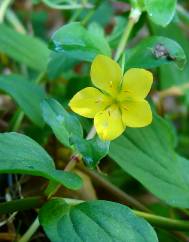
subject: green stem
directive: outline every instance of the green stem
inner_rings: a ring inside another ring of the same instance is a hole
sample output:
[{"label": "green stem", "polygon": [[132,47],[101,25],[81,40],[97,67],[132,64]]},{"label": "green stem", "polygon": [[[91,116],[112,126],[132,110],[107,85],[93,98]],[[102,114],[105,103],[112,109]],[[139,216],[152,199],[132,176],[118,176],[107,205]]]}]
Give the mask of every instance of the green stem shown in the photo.
[{"label": "green stem", "polygon": [[189,221],[185,221],[174,219],[172,219],[164,217],[151,214],[142,212],[140,211],[133,210],[133,211],[136,215],[141,217],[145,219],[153,225],[158,227],[170,230],[188,231],[189,229]]},{"label": "green stem", "polygon": [[10,9],[8,9],[5,16],[6,20],[13,26],[15,30],[21,33],[26,34],[26,31],[24,27],[20,21],[17,17],[15,13]]},{"label": "green stem", "polygon": [[77,167],[80,169],[92,178],[93,181],[97,183],[105,189],[110,192],[119,199],[119,201],[123,203],[134,207],[135,208],[139,209],[146,212],[150,212],[150,210],[137,200],[128,194],[124,192],[116,186],[111,183],[107,180],[93,171],[88,169],[83,166],[81,167]]},{"label": "green stem", "polygon": [[1,24],[4,20],[5,15],[7,10],[9,6],[12,2],[12,0],[6,0],[2,1],[2,2],[0,6],[0,22]]},{"label": "green stem", "polygon": [[181,5],[177,4],[177,5],[176,9],[178,14],[180,18],[185,24],[189,24],[189,15],[188,11],[184,9]]},{"label": "green stem", "polygon": [[42,0],[42,2],[48,6],[48,7],[60,10],[71,10],[76,9],[89,8],[93,8],[93,5],[89,3],[84,4],[83,2],[83,4],[79,4],[75,3],[67,5],[63,4],[65,5],[61,5],[57,4],[51,2],[53,1],[47,0]]},{"label": "green stem", "polygon": [[35,232],[36,232],[40,225],[39,222],[38,217],[37,217],[27,231],[21,238],[18,242],[28,242],[31,238]]},{"label": "green stem", "polygon": [[11,130],[15,132],[18,131],[19,128],[21,124],[24,117],[24,112],[21,110],[19,110],[17,114],[16,120],[15,121]]},{"label": "green stem", "polygon": [[128,22],[124,30],[123,34],[119,43],[118,46],[117,50],[115,54],[115,58],[114,56],[115,61],[118,61],[120,59],[121,55],[123,52],[127,44],[129,37],[134,26],[138,21],[140,17],[141,13],[142,12],[138,9],[131,9],[131,11],[130,13]]},{"label": "green stem", "polygon": [[13,212],[26,210],[34,208],[39,208],[46,200],[46,198],[42,196],[38,196],[36,197],[31,197],[15,200],[13,200],[8,202],[4,202],[0,203],[0,214],[2,214],[13,213]]}]

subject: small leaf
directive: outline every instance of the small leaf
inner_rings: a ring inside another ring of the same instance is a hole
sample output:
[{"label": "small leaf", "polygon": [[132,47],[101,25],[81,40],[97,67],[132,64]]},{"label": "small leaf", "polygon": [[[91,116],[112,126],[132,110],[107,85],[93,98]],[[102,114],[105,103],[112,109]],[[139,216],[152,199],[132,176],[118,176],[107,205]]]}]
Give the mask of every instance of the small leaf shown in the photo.
[{"label": "small leaf", "polygon": [[49,60],[47,69],[48,75],[48,77],[52,80],[57,78],[61,76],[64,72],[68,71],[75,66],[75,65],[78,61],[70,57],[63,52],[64,53],[59,53],[53,52],[50,54],[50,58]]},{"label": "small leaf", "polygon": [[108,154],[110,142],[106,141],[102,141],[98,136],[96,136],[92,139],[88,140],[84,139],[81,137],[76,136],[72,136],[70,141],[78,152],[81,154],[86,165],[91,168],[95,168],[101,159],[107,155]]},{"label": "small leaf", "polygon": [[171,38],[172,39],[178,43],[183,48],[186,55],[187,62],[183,70],[180,70],[173,65],[160,66],[159,73],[158,73],[160,85],[158,86],[162,89],[165,89],[171,87],[175,85],[181,85],[185,83],[188,83],[189,57],[189,43],[188,38],[186,34],[180,27],[179,23],[173,22],[172,22],[165,28],[161,28],[161,27],[154,24],[150,23],[150,28],[155,35],[160,35]]},{"label": "small leaf", "polygon": [[58,140],[62,143],[67,146],[71,146],[70,145],[69,139],[71,135],[75,135],[79,137],[83,137],[83,131],[80,123],[76,117],[70,114],[63,108],[61,104],[56,101],[56,100],[50,98],[44,100],[41,105],[42,110],[44,119],[47,124],[51,127]]},{"label": "small leaf", "polygon": [[44,71],[46,70],[49,53],[49,51],[46,45],[40,40],[34,37],[22,34],[15,31],[9,27],[4,24],[0,24],[0,52],[1,52],[7,55],[17,61],[21,63],[26,65],[31,68],[38,71]]},{"label": "small leaf", "polygon": [[66,203],[65,203],[63,199],[53,199],[44,205],[39,212],[39,220],[51,242],[68,242],[72,241],[77,242],[85,241],[96,242],[98,241],[103,242],[113,241],[120,242],[126,241],[127,242],[157,242],[158,240],[155,232],[151,226],[143,219],[137,217],[130,209],[123,205],[117,203],[106,201],[95,201],[85,202],[72,207]]},{"label": "small leaf", "polygon": [[135,48],[129,49],[126,52],[126,68],[138,67],[141,68],[153,68],[158,67],[165,64],[175,63],[179,68],[183,68],[186,63],[186,57],[184,51],[180,45],[175,41],[165,37],[158,36],[154,36],[146,39],[139,43]]},{"label": "small leaf", "polygon": [[79,22],[76,22],[65,25],[56,31],[54,35],[52,37],[50,44],[50,48],[55,51],[60,52],[64,52],[68,54],[73,58],[80,59],[78,60],[92,61],[97,54],[102,54],[110,56],[111,54],[110,48],[104,36],[103,30],[97,24],[93,24],[88,30],[83,27]]},{"label": "small leaf", "polygon": [[82,186],[82,182],[80,178],[76,175],[72,173],[56,170],[54,163],[52,159],[40,145],[30,138],[24,135],[12,132],[13,133],[4,133],[0,134],[0,173],[9,173],[28,174],[36,176],[41,176],[59,183],[66,187],[74,190],[78,189]]},{"label": "small leaf", "polygon": [[174,16],[176,9],[177,0],[144,0],[146,10],[148,14],[150,19],[155,23],[164,27],[170,23]]},{"label": "small leaf", "polygon": [[169,125],[162,119],[156,115],[154,115],[152,124],[147,127],[138,129],[127,129],[124,135],[112,142],[111,142],[109,155],[122,169],[134,177],[145,186],[148,190],[161,199],[172,206],[189,208],[189,192],[188,179],[185,175],[189,173],[189,160],[178,159],[178,156],[175,152],[175,134]]},{"label": "small leaf", "polygon": [[41,87],[34,83],[25,79],[23,76],[15,75],[1,75],[0,78],[0,90],[2,90],[6,92],[13,97],[13,99],[17,102],[20,107],[25,113],[35,124],[39,126],[43,126],[44,122],[42,118],[40,107],[40,102],[44,99],[46,95],[44,91]]}]

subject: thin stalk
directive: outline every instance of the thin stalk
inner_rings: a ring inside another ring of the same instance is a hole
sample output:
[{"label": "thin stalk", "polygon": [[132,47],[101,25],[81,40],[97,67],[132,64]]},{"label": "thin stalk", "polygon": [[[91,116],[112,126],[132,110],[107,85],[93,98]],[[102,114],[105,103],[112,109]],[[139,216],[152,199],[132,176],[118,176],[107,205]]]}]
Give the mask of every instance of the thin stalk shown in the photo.
[{"label": "thin stalk", "polygon": [[145,219],[153,225],[155,226],[169,230],[175,230],[184,231],[188,231],[189,229],[189,221],[185,221],[174,219],[172,219],[156,215],[143,212],[134,210],[133,211],[136,215],[141,217]]},{"label": "thin stalk", "polygon": [[115,55],[114,59],[116,60],[114,61],[118,61],[120,58],[127,44],[129,37],[134,26],[138,21],[140,17],[141,13],[139,9],[131,9],[131,13],[130,13],[128,22],[125,28],[117,49]]},{"label": "thin stalk", "polygon": [[38,217],[37,217],[29,228],[26,232],[21,238],[18,242],[28,242],[31,238],[35,232],[36,232],[40,225],[39,222]]},{"label": "thin stalk", "polygon": [[9,6],[12,2],[12,0],[3,0],[0,6],[0,22],[1,24],[4,20],[5,15],[7,10]]},{"label": "thin stalk", "polygon": [[139,209],[146,212],[150,212],[150,210],[145,206],[137,200],[131,196],[124,192],[116,186],[111,183],[107,180],[93,171],[88,169],[83,166],[84,167],[77,167],[83,171],[92,178],[93,181],[98,183],[99,184],[105,189],[110,192],[120,200],[120,202],[124,202],[123,203],[134,207],[135,208]]},{"label": "thin stalk", "polygon": [[43,0],[41,1],[49,7],[52,8],[59,10],[72,10],[76,9],[89,8],[93,8],[93,5],[89,3],[85,3],[87,4],[83,3],[82,4],[74,3],[73,3],[66,5],[65,4],[63,5],[56,4],[54,3],[50,0]]},{"label": "thin stalk", "polygon": [[17,117],[13,125],[12,130],[13,131],[15,132],[18,131],[19,128],[23,120],[24,116],[24,112],[21,110],[19,110],[18,113]]},{"label": "thin stalk", "polygon": [[8,9],[5,16],[6,20],[12,25],[17,32],[21,33],[26,34],[26,31],[23,25],[17,17],[15,13],[10,9]]},{"label": "thin stalk", "polygon": [[96,134],[96,130],[94,126],[93,125],[89,132],[87,136],[86,135],[86,140],[89,140],[93,138]]}]

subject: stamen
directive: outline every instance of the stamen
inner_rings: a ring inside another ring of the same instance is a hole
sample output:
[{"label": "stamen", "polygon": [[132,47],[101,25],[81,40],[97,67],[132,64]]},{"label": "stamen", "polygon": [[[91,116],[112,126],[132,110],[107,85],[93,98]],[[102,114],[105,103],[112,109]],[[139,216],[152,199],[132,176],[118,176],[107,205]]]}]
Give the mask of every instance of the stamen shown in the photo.
[{"label": "stamen", "polygon": [[124,105],[123,108],[124,109],[128,111],[128,107],[127,109]]}]

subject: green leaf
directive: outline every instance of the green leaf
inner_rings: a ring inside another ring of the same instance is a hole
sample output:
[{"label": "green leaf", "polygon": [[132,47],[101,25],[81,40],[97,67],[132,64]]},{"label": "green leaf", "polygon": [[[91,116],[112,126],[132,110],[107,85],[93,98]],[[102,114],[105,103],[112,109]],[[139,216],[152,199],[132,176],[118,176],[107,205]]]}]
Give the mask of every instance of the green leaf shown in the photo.
[{"label": "green leaf", "polygon": [[69,140],[72,135],[77,135],[75,136],[82,137],[83,135],[83,131],[80,123],[76,117],[70,114],[63,108],[61,104],[60,104],[55,100],[50,98],[44,100],[41,105],[42,110],[44,119],[47,124],[51,127],[55,135],[60,142],[67,146],[70,146],[70,142]]},{"label": "green leaf", "polygon": [[174,16],[176,9],[177,0],[144,0],[146,10],[148,14],[150,19],[155,23],[164,27],[170,23]]},{"label": "green leaf", "polygon": [[28,174],[36,176],[41,176],[59,183],[63,185],[68,188],[73,189],[73,190],[78,189],[82,186],[82,182],[80,178],[76,175],[72,173],[56,170],[54,163],[52,159],[40,145],[30,138],[24,135],[12,132],[13,133],[0,133],[0,173],[9,173]]},{"label": "green leaf", "polygon": [[106,141],[102,141],[98,136],[96,136],[92,139],[88,140],[81,138],[83,137],[76,136],[72,136],[71,138],[71,142],[77,151],[81,154],[86,165],[91,168],[95,168],[101,159],[107,155],[108,154],[110,142]]},{"label": "green leaf", "polygon": [[189,56],[189,44],[188,39],[186,35],[182,30],[178,24],[179,23],[171,22],[166,28],[162,28],[158,26],[151,23],[151,29],[153,33],[153,34],[158,35],[166,36],[176,41],[183,48],[186,55],[187,62],[183,70],[180,70],[173,65],[163,66],[159,69],[160,74],[159,75],[160,86],[162,89],[172,87],[170,86],[177,85],[181,85],[188,82]]},{"label": "green leaf", "polygon": [[126,64],[125,64],[127,69],[134,67],[147,68],[153,68],[158,67],[165,64],[175,63],[179,68],[183,68],[186,63],[186,57],[183,48],[175,41],[165,37],[158,36],[154,36],[146,39],[140,42],[135,48],[129,49],[126,52]]},{"label": "green leaf", "polygon": [[79,22],[74,22],[69,24],[65,25],[56,31],[54,35],[52,37],[50,44],[50,48],[55,51],[60,52],[64,52],[68,54],[73,58],[80,59],[78,60],[92,61],[97,54],[102,54],[110,56],[111,54],[110,48],[104,36],[103,30],[96,24],[91,25],[88,30],[83,27]]},{"label": "green leaf", "polygon": [[78,61],[70,57],[63,52],[64,53],[58,53],[54,52],[50,54],[50,59],[48,63],[47,72],[48,72],[48,76],[51,80],[60,77],[64,72],[68,71],[75,66],[75,65]]},{"label": "green leaf", "polygon": [[21,63],[26,65],[31,68],[38,71],[42,71],[46,70],[49,52],[49,51],[46,45],[40,40],[34,37],[22,34],[15,31],[9,27],[4,24],[0,24],[0,52],[1,52],[7,55],[17,61]]},{"label": "green leaf", "polygon": [[24,112],[35,124],[39,126],[43,126],[44,122],[42,118],[40,107],[40,102],[44,99],[46,94],[42,88],[36,84],[30,81],[26,80],[23,76],[15,75],[1,75],[0,78],[0,90],[2,90],[12,96],[13,98],[18,104]]},{"label": "green leaf", "polygon": [[[152,193],[172,206],[183,207],[189,208],[189,188],[186,176],[189,171],[189,166],[180,165],[184,161],[179,160],[174,150],[175,144],[175,139],[173,131],[167,123],[159,117],[154,116],[152,124],[148,127],[137,129],[131,129],[127,128],[125,134],[110,144],[110,155],[120,167],[138,180]],[[185,171],[185,177],[183,174]]]},{"label": "green leaf", "polygon": [[39,220],[45,231],[49,239],[53,242],[68,242],[72,241],[77,242],[87,241],[94,242],[98,241],[103,242],[113,241],[120,242],[131,242],[135,241],[140,242],[157,242],[158,240],[154,230],[145,220],[137,217],[130,209],[123,205],[117,203],[105,201],[95,201],[85,202],[72,207],[66,203],[65,203],[63,199],[53,199],[43,206],[39,213]]}]

